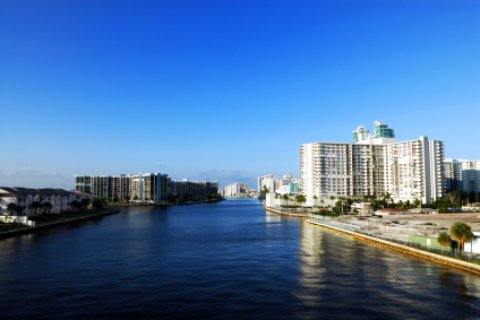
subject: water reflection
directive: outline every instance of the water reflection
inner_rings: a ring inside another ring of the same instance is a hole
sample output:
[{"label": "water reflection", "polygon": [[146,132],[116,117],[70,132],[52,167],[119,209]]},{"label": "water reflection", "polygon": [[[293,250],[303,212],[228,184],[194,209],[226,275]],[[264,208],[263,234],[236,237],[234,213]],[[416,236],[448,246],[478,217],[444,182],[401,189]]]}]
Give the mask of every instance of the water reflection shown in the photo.
[{"label": "water reflection", "polygon": [[[297,318],[312,318],[322,314],[326,310],[335,310],[335,314],[340,317],[350,317],[355,314],[367,317],[383,317],[394,315],[405,317],[433,318],[432,314],[439,318],[466,318],[479,314],[480,281],[479,277],[439,265],[394,252],[388,249],[369,245],[341,235],[301,222],[300,225],[298,286],[293,294],[304,307],[296,312]],[[468,304],[468,308],[462,307]]]},{"label": "water reflection", "polygon": [[369,245],[310,225],[302,220],[265,213],[259,203],[254,201],[227,201],[217,204],[172,207],[165,210],[158,208],[129,208],[120,214],[93,221],[0,242],[0,319],[32,318],[73,319],[129,319],[140,313],[144,319],[196,318],[299,319],[338,318],[390,319],[396,318],[455,319],[474,318],[480,314],[479,278],[468,274]]}]

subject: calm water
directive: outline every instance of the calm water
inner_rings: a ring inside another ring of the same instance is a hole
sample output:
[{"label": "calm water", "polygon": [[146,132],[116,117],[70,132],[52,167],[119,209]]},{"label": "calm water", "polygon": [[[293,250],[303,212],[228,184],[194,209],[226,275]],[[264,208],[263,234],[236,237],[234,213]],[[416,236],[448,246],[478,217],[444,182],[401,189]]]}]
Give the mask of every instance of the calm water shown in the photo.
[{"label": "calm water", "polygon": [[367,245],[307,224],[302,221],[264,213],[259,203],[252,200],[239,200],[220,203],[167,208],[127,208],[119,214],[80,224],[50,230],[26,236],[0,241],[0,319],[79,319],[242,318],[249,319],[388,318],[469,319],[480,318],[480,278],[471,275]]}]

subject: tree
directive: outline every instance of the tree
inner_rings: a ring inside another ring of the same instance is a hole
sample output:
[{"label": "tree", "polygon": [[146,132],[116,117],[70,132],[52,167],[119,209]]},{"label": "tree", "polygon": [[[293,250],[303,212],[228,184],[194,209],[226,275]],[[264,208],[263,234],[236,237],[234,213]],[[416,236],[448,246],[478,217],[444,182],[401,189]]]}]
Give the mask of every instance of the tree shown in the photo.
[{"label": "tree", "polygon": [[303,203],[307,201],[306,200],[305,196],[300,194],[301,195],[297,195],[295,198],[296,202],[299,202],[297,203],[301,204]]},{"label": "tree", "polygon": [[19,216],[21,216],[25,208],[25,207],[20,205],[16,205],[14,211],[15,209],[16,214]]},{"label": "tree", "polygon": [[7,209],[10,213],[10,215],[13,215],[16,210],[16,206],[17,206],[16,204],[12,202],[13,203],[9,203],[7,207]]},{"label": "tree", "polygon": [[382,199],[384,203],[385,208],[386,207],[388,207],[388,202],[389,202],[393,203],[393,199],[391,193],[387,192],[384,192],[382,196]]},{"label": "tree", "polygon": [[81,205],[81,203],[80,202],[76,200],[73,200],[69,203],[72,208],[73,208],[74,212],[77,212]]},{"label": "tree", "polygon": [[401,199],[395,206],[396,208],[401,209],[406,209],[407,207],[407,206]]},{"label": "tree", "polygon": [[92,202],[92,206],[96,209],[98,210],[102,210],[104,207],[104,203],[103,199],[96,197],[98,198],[94,198]]},{"label": "tree", "polygon": [[442,246],[446,248],[450,247],[451,245],[452,240],[450,236],[447,232],[443,231],[445,232],[441,232],[437,238],[438,243]]},{"label": "tree", "polygon": [[284,194],[283,197],[284,200],[289,200],[289,196],[286,194]]},{"label": "tree", "polygon": [[450,232],[451,236],[454,240],[458,242],[460,250],[461,248],[461,251],[464,247],[465,242],[469,242],[472,241],[474,236],[469,225],[466,224],[461,222],[457,222],[451,227]]},{"label": "tree", "polygon": [[37,215],[38,213],[38,211],[41,207],[42,209],[42,203],[38,201],[34,201],[33,203],[32,201],[31,208],[34,209],[34,214]]},{"label": "tree", "polygon": [[381,205],[381,201],[380,201],[376,199],[372,199],[370,202],[370,206],[372,209],[373,210],[377,210],[379,209]]},{"label": "tree", "polygon": [[337,200],[334,206],[336,212],[343,213],[343,203],[341,199],[340,199],[338,200]]},{"label": "tree", "polygon": [[53,206],[50,202],[44,202],[42,205],[42,207],[45,213],[48,213],[46,214],[50,213],[51,210]]},{"label": "tree", "polygon": [[449,206],[454,207],[460,207],[461,205],[461,197],[462,195],[457,191],[452,191],[447,194],[447,197],[450,203],[449,202]]},{"label": "tree", "polygon": [[80,201],[82,209],[84,210],[88,209],[89,204],[90,206],[91,200],[89,198],[85,198]]},{"label": "tree", "polygon": [[415,199],[413,203],[413,206],[416,208],[420,207],[422,203],[421,202],[419,199]]}]

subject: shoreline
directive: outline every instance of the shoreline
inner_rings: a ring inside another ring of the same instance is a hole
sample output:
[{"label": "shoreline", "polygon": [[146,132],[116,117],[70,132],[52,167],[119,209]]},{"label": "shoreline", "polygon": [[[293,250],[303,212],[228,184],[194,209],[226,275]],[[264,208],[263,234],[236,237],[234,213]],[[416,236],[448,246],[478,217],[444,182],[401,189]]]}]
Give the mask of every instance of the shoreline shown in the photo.
[{"label": "shoreline", "polygon": [[[41,224],[31,227],[23,227],[18,229],[2,232],[0,232],[0,240],[16,236],[37,232],[37,231],[55,227],[63,225],[72,224],[80,222],[91,219],[98,218],[118,213],[120,212],[120,209],[113,208],[111,209],[106,209],[102,211],[85,216],[68,218],[64,220],[49,222]],[[76,215],[73,212],[72,215]]]},{"label": "shoreline", "polygon": [[137,207],[161,207],[178,206],[209,203],[215,203],[223,201],[225,199],[214,199],[212,200],[207,200],[191,201],[187,201],[183,203],[173,203],[175,202],[161,203],[156,204],[154,203],[119,203],[111,204],[110,207],[115,208]]},{"label": "shoreline", "polygon": [[[121,205],[123,204],[109,206],[109,209],[105,209],[97,213],[93,213],[90,215],[78,217],[73,217],[58,221],[47,222],[31,227],[27,226],[12,230],[0,232],[0,240],[21,235],[33,233],[37,231],[64,225],[78,223],[87,220],[106,216],[118,213],[120,212],[121,208],[138,207],[164,207],[175,206],[190,205],[208,203],[216,203],[222,201],[223,199],[213,200],[192,201],[186,202],[182,204],[171,203],[165,204],[135,204],[133,205],[129,204]],[[72,215],[76,215],[73,212]]]},{"label": "shoreline", "polygon": [[[309,219],[307,223],[317,226],[330,231],[336,232],[340,234],[354,238],[356,240],[379,246],[408,255],[440,264],[446,266],[469,272],[474,274],[480,277],[480,265],[430,252],[405,245],[382,239],[373,236],[367,235],[336,226],[333,226],[322,222]],[[281,210],[264,206],[266,211],[281,215],[302,218],[310,218],[307,213],[300,213],[284,212],[287,210]]]},{"label": "shoreline", "polygon": [[264,208],[266,211],[280,215],[292,217],[303,218],[309,218],[308,213],[297,213],[286,210],[278,209],[273,208],[264,206]]},{"label": "shoreline", "polygon": [[332,231],[349,236],[357,240],[368,243],[381,246],[402,253],[448,266],[479,275],[480,275],[480,265],[475,264],[465,261],[429,252],[393,242],[351,231],[312,220],[307,220],[307,223]]}]

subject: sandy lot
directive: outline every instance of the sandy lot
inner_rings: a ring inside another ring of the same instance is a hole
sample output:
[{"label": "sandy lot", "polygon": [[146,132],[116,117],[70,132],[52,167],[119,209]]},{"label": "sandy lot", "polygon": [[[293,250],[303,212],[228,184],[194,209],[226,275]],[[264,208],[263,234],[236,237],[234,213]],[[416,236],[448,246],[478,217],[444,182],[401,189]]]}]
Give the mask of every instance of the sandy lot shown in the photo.
[{"label": "sandy lot", "polygon": [[436,236],[442,231],[448,231],[455,222],[463,222],[468,224],[472,227],[472,231],[476,231],[480,232],[480,213],[459,213],[455,214],[449,214],[397,215],[387,216],[382,218],[376,217],[369,217],[343,216],[338,218],[339,221],[356,226],[361,232],[385,238],[389,238],[404,241],[408,241],[410,235]]}]

